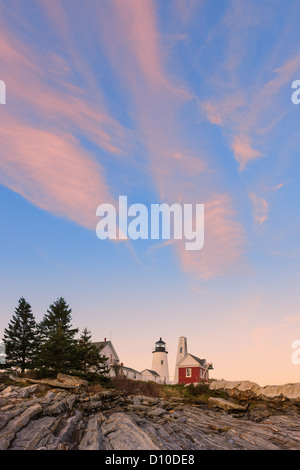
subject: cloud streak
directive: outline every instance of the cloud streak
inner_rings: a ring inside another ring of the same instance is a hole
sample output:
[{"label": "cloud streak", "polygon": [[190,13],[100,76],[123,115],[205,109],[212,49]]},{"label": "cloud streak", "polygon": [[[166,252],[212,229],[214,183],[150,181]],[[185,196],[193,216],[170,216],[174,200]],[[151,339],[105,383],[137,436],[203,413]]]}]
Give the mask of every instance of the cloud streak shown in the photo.
[{"label": "cloud streak", "polygon": [[177,244],[177,249],[184,269],[188,272],[192,272],[199,278],[206,280],[216,277],[229,272],[233,273],[245,267],[242,261],[247,241],[247,237],[245,231],[240,223],[234,219],[235,215],[230,197],[226,195],[219,195],[206,203],[205,208],[205,225],[204,246],[202,250],[198,252],[191,252],[185,251],[182,244]]},{"label": "cloud streak", "polygon": [[104,172],[100,165],[82,149],[76,138],[65,132],[56,133],[27,126],[14,122],[8,123],[0,128],[0,135],[2,146],[2,157],[0,163],[0,182],[18,193],[38,207],[54,214],[76,222],[89,229],[94,229],[96,222],[96,208],[101,201],[113,201],[103,176]]}]

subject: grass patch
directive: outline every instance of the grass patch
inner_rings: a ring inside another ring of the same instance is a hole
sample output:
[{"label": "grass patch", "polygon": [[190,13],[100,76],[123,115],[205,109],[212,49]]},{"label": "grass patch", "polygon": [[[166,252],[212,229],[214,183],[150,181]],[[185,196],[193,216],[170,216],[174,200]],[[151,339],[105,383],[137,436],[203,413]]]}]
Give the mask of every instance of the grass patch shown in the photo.
[{"label": "grass patch", "polygon": [[179,385],[160,384],[153,381],[141,381],[133,380],[123,377],[116,377],[111,379],[112,387],[130,395],[143,395],[156,398],[162,398],[166,399],[171,398],[185,399],[189,402],[196,403],[207,403],[209,398],[212,397],[228,398],[227,394],[223,391],[214,391],[209,389],[209,384],[205,383],[197,384],[195,385],[191,384],[187,386]]},{"label": "grass patch", "polygon": [[128,395],[143,395],[151,397],[162,397],[164,385],[151,381],[141,381],[128,379],[125,377],[115,377],[110,380],[114,389],[130,394]]}]

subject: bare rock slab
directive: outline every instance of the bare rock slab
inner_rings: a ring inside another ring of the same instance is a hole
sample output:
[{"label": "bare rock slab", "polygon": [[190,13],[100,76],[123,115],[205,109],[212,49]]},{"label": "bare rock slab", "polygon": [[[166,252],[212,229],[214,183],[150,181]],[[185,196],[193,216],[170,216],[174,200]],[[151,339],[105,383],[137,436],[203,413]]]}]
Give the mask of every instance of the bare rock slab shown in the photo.
[{"label": "bare rock slab", "polygon": [[215,407],[223,409],[223,410],[228,412],[233,411],[244,411],[244,413],[247,409],[247,406],[240,405],[224,399],[220,398],[218,398],[210,397],[208,400],[209,404]]},{"label": "bare rock slab", "polygon": [[158,448],[145,432],[135,424],[133,420],[130,417],[123,413],[114,413],[102,424],[101,428],[103,435],[107,437],[112,448],[116,450],[158,450]]}]

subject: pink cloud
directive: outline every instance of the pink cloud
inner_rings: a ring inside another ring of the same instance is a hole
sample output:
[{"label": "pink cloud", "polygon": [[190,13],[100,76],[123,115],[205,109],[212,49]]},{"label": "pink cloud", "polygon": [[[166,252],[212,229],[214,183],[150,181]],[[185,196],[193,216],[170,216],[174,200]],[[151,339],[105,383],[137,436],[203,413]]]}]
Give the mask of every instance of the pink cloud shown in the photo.
[{"label": "pink cloud", "polygon": [[1,174],[0,181],[12,190],[18,193],[38,207],[59,216],[65,217],[89,229],[94,229],[96,225],[96,208],[102,202],[108,202],[112,200],[109,190],[104,180],[103,169],[81,148],[79,143],[72,135],[63,132],[55,133],[38,129],[13,122],[8,122],[0,127],[1,148],[2,156],[0,163]]},{"label": "pink cloud", "polygon": [[[63,5],[59,2],[45,2],[41,1],[41,5],[46,9],[47,19],[51,18],[54,23],[56,38],[62,35],[64,41],[61,48],[62,56],[50,49],[44,50],[39,48],[39,44],[21,41],[12,31],[5,20],[7,15],[3,15],[0,19],[1,32],[0,37],[0,61],[4,71],[5,79],[8,87],[10,111],[15,116],[28,122],[28,108],[30,108],[30,117],[44,123],[48,128],[57,129],[63,128],[74,134],[79,132],[105,151],[116,155],[123,154],[128,148],[130,137],[129,133],[109,112],[105,103],[105,97],[99,84],[95,80],[91,64],[85,64],[83,56],[79,55],[73,42],[73,37],[68,26],[68,19],[65,15]],[[81,79],[79,84],[75,74],[80,74]]]},{"label": "pink cloud", "polygon": [[218,125],[222,126],[232,122],[238,121],[237,117],[246,105],[246,100],[244,94],[241,90],[237,90],[234,94],[230,93],[217,100],[213,101],[207,101],[202,103],[201,107],[208,121],[212,124]]},{"label": "pink cloud", "polygon": [[263,155],[261,152],[255,149],[251,145],[250,138],[246,136],[236,136],[233,141],[231,145],[232,151],[233,149],[235,159],[239,162],[239,169],[241,170],[245,169],[247,163],[255,159],[262,157]]},{"label": "pink cloud", "polygon": [[237,269],[243,268],[242,258],[245,251],[245,246],[247,241],[245,232],[241,224],[234,220],[234,212],[230,198],[226,195],[221,195],[205,204],[205,213],[204,220],[205,226],[204,247],[199,251],[186,251],[183,244],[177,242],[177,250],[184,270],[192,273],[202,279],[208,279],[222,275],[229,271]]},{"label": "pink cloud", "polygon": [[[234,156],[240,164],[240,170],[244,170],[249,163],[257,161],[267,153],[266,149],[260,147],[268,145],[267,137],[263,140],[261,136],[270,135],[290,112],[290,99],[287,99],[286,90],[290,89],[291,84],[299,72],[300,62],[300,55],[296,54],[287,58],[285,57],[278,62],[281,55],[279,51],[286,38],[285,33],[281,36],[269,55],[266,63],[250,82],[241,79],[249,66],[247,58],[252,36],[255,44],[256,27],[268,22],[267,9],[251,5],[246,2],[232,2],[231,6],[214,29],[210,32],[209,39],[211,36],[224,39],[224,55],[222,60],[214,65],[212,81],[213,88],[210,96],[203,101],[200,106],[207,120],[212,124],[220,126]],[[289,54],[288,48],[285,53]]]},{"label": "pink cloud", "polygon": [[206,115],[207,120],[212,124],[218,125],[222,125],[223,119],[222,113],[217,105],[214,105],[210,102],[205,102],[207,103],[203,103],[202,108],[204,111]]},{"label": "pink cloud", "polygon": [[267,201],[262,197],[259,196],[252,192],[249,195],[249,196],[252,202],[253,208],[253,216],[256,224],[261,225],[262,225],[267,221],[268,217],[269,209],[269,205]]},{"label": "pink cloud", "polygon": [[107,57],[119,77],[122,88],[126,83],[126,88],[135,96],[139,95],[140,104],[137,108],[140,112],[140,106],[145,106],[154,94],[157,97],[163,94],[173,100],[190,100],[192,96],[187,88],[170,74],[167,67],[170,52],[167,46],[162,42],[157,17],[157,4],[151,0],[140,2],[133,0],[112,0],[103,8],[98,6],[94,11],[98,29]]},{"label": "pink cloud", "polygon": [[94,155],[84,149],[78,139],[82,137],[91,141],[100,149],[99,156],[104,152],[116,156],[123,155],[130,146],[130,137],[124,127],[108,113],[104,105],[100,89],[91,98],[90,91],[79,87],[73,83],[68,61],[49,50],[43,57],[39,52],[38,45],[25,44],[12,34],[3,16],[0,21],[1,28],[0,43],[0,61],[3,66],[8,90],[8,103],[2,110],[6,119],[0,125],[1,151],[1,183],[20,194],[36,206],[52,213],[72,220],[90,229],[94,229],[96,225],[96,208],[102,202],[108,202],[112,199],[105,179],[103,166],[98,163]]},{"label": "pink cloud", "polygon": [[281,183],[276,186],[277,187],[272,188],[272,191],[275,192],[285,186],[286,186],[286,183]]},{"label": "pink cloud", "polygon": [[[236,216],[229,196],[215,197],[209,183],[213,177],[215,169],[210,168],[209,158],[203,150],[197,152],[189,150],[189,144],[181,135],[181,125],[178,117],[182,106],[193,96],[184,85],[179,85],[174,76],[170,76],[167,69],[168,57],[166,50],[162,46],[153,2],[147,1],[141,3],[130,0],[120,2],[115,0],[109,4],[115,8],[109,12],[113,20],[113,29],[117,32],[114,36],[107,28],[107,16],[102,15],[98,17],[101,23],[107,55],[117,73],[122,70],[122,83],[131,94],[136,109],[135,117],[140,133],[142,143],[146,146],[149,163],[149,167],[161,200],[171,203],[177,202],[184,203],[196,202],[201,203],[208,201],[205,207],[205,246],[200,252],[187,252],[184,247],[184,242],[172,243],[178,255],[183,269],[190,273],[205,279],[221,275],[233,266],[240,267],[246,241],[245,233],[240,223],[235,220]],[[240,106],[242,101],[241,96],[237,101],[232,100],[228,102],[230,109]],[[168,246],[169,242],[160,246]]]}]

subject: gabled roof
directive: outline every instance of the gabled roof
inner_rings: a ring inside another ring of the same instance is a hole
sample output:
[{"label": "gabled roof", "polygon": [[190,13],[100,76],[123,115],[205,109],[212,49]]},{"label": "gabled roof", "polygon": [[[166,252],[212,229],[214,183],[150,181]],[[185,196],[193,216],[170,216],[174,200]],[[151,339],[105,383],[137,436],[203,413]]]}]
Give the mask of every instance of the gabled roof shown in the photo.
[{"label": "gabled roof", "polygon": [[146,371],[150,372],[150,374],[154,375],[159,377],[159,374],[155,371],[149,369],[145,369],[139,373],[141,373],[141,374]]},{"label": "gabled roof", "polygon": [[191,354],[190,355],[201,365],[206,365],[206,361],[205,359],[201,359]]},{"label": "gabled roof", "polygon": [[140,374],[140,372],[134,369],[124,366],[122,366],[122,369],[125,370],[133,372],[137,374]]},{"label": "gabled roof", "polygon": [[95,342],[91,343],[99,350],[100,353],[107,345],[109,345],[114,354],[118,361],[119,359],[119,358],[115,350],[115,349],[112,344],[111,341],[104,341],[100,342]]},{"label": "gabled roof", "polygon": [[207,364],[205,359],[201,359],[189,353],[188,353],[178,362],[177,366],[179,367],[182,362],[189,356],[201,366],[203,367]]},{"label": "gabled roof", "polygon": [[92,344],[100,351],[108,344],[112,342],[108,341],[103,341],[101,342],[93,342]]}]

